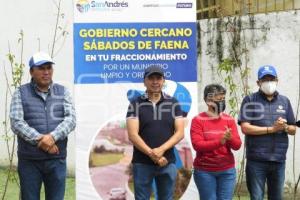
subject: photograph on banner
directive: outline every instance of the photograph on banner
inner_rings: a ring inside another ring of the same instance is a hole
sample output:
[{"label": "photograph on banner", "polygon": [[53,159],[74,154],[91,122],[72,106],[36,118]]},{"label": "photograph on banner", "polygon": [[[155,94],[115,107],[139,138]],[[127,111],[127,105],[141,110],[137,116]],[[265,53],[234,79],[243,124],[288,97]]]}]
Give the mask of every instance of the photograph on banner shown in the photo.
[{"label": "photograph on banner", "polygon": [[[108,122],[97,134],[90,149],[89,166],[91,182],[92,182],[98,194],[103,200],[121,199],[134,200],[133,175],[131,161],[132,157],[133,147],[128,137],[125,120],[121,120]],[[191,175],[192,162],[193,160],[191,150],[187,141],[183,140],[175,146],[176,164],[178,171],[174,196],[174,199],[179,199],[185,191],[190,181]],[[153,199],[155,195],[155,184],[153,184]]]},{"label": "photograph on banner", "polygon": [[[89,163],[88,163],[91,181],[95,189],[100,197],[105,200],[120,199],[134,199],[133,191],[134,191],[133,185],[132,168],[131,162],[133,151],[133,146],[128,137],[125,119],[121,117],[108,122],[97,132],[90,148],[89,157]],[[186,138],[176,145],[174,150],[176,158],[176,164],[178,171],[174,196],[175,199],[179,199],[185,191],[190,181],[192,164],[193,160],[190,146]],[[177,98],[185,117],[187,116],[190,110],[192,101],[191,96],[186,87],[179,83],[173,82],[175,81],[166,80],[163,91],[172,96]],[[127,91],[127,97],[128,101],[131,101],[139,96],[143,95],[145,91],[132,89]],[[154,183],[152,196],[154,197],[156,188]],[[186,117],[185,127],[188,123],[188,122]],[[112,177],[119,177],[117,178],[110,178]]]}]

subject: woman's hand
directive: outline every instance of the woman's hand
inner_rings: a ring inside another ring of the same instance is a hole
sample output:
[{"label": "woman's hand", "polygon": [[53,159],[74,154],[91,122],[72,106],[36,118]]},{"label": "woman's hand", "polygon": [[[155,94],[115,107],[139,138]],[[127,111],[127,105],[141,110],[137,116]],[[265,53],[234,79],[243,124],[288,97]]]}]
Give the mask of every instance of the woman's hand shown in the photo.
[{"label": "woman's hand", "polygon": [[221,144],[225,144],[226,142],[227,141],[231,139],[231,137],[232,133],[230,128],[226,127],[226,129],[224,133],[222,138],[221,139]]}]

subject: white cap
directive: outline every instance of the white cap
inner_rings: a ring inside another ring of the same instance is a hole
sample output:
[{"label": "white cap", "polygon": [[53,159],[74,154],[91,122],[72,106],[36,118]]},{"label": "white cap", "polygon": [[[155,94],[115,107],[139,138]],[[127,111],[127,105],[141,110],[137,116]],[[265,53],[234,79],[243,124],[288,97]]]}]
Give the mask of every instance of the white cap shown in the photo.
[{"label": "white cap", "polygon": [[29,63],[30,68],[37,66],[44,65],[42,64],[48,63],[55,64],[52,59],[47,53],[42,52],[38,52],[36,53],[30,58]]}]

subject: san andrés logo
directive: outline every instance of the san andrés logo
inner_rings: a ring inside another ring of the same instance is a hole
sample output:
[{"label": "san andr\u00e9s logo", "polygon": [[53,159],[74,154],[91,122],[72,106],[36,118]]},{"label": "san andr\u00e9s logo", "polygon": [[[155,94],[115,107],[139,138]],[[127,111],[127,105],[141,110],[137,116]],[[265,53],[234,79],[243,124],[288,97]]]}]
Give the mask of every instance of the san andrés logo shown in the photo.
[{"label": "san andr\u00e9s logo", "polygon": [[77,1],[76,6],[79,12],[84,13],[89,11],[90,10],[102,10],[112,8],[123,8],[128,7],[128,2],[124,1],[107,1],[95,0],[91,1],[87,0],[78,0],[78,3]]}]

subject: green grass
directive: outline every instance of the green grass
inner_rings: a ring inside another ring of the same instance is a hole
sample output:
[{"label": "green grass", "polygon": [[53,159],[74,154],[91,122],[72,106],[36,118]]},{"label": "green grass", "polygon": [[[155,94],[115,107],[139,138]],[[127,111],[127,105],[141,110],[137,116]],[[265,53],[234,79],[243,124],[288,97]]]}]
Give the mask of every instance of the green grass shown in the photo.
[{"label": "green grass", "polygon": [[247,195],[243,196],[242,195],[240,199],[239,198],[235,196],[233,199],[233,200],[248,200],[251,198]]},{"label": "green grass", "polygon": [[73,177],[68,177],[66,181],[66,185],[65,196],[64,200],[74,200],[76,199],[75,184],[75,178]]},{"label": "green grass", "polygon": [[90,167],[94,167],[105,166],[118,163],[120,160],[120,159],[124,157],[123,153],[97,153],[91,152],[90,157]]},{"label": "green grass", "polygon": [[[8,183],[7,191],[6,192],[4,200],[5,199],[14,200],[18,200],[19,198],[19,194],[18,177],[17,173],[15,171],[10,175],[12,175]],[[68,177],[66,181],[66,185],[65,196],[64,200],[72,200],[76,199],[75,196],[75,181],[74,177]],[[4,193],[4,191],[5,183],[7,175],[7,170],[4,168],[0,168],[0,198],[1,200]],[[40,199],[44,199],[44,191],[42,188],[41,196],[42,198]]]}]

